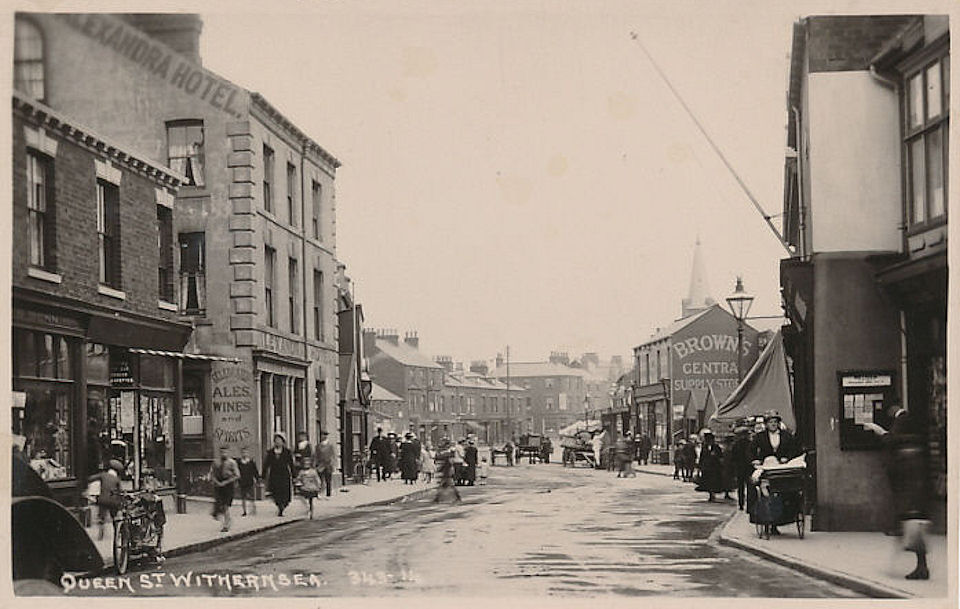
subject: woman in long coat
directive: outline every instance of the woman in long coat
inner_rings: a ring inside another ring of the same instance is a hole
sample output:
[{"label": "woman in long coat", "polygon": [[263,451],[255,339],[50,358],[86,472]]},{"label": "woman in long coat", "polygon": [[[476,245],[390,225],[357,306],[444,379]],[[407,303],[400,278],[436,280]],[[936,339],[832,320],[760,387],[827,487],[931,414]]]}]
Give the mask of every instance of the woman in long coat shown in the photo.
[{"label": "woman in long coat", "polygon": [[414,484],[418,477],[418,460],[420,457],[420,451],[418,445],[412,441],[412,434],[408,433],[400,445],[400,450],[399,465],[401,472],[401,476],[405,484]]},{"label": "woman in long coat", "polygon": [[282,516],[284,510],[289,504],[291,500],[291,488],[293,476],[293,461],[292,454],[286,446],[286,440],[285,435],[279,432],[274,435],[274,446],[268,451],[264,460],[263,476],[267,483],[267,490],[271,495],[278,509],[278,516]]},{"label": "woman in long coat", "polygon": [[709,493],[708,501],[713,502],[715,493],[723,491],[722,449],[716,442],[712,431],[706,428],[703,432],[703,442],[699,459],[700,477],[700,482],[696,490]]}]

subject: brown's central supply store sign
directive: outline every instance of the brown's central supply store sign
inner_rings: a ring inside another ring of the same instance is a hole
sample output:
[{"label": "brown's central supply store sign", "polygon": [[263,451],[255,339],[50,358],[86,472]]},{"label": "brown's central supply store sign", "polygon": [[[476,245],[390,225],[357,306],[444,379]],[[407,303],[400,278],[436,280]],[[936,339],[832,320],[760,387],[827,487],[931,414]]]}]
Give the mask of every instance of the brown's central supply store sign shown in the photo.
[{"label": "brown's central supply store sign", "polygon": [[[712,389],[718,403],[723,401],[738,385],[737,322],[731,315],[722,309],[716,308],[702,318],[681,329],[672,337],[671,346],[672,359],[671,366],[672,392]],[[757,358],[757,331],[745,324],[743,335],[743,364],[745,373]]]},{"label": "brown's central supply store sign", "polygon": [[59,14],[61,19],[80,32],[136,64],[142,69],[218,109],[237,117],[241,116],[238,106],[242,98],[237,87],[198,66],[165,46],[153,40],[136,29],[111,16],[94,14]]}]

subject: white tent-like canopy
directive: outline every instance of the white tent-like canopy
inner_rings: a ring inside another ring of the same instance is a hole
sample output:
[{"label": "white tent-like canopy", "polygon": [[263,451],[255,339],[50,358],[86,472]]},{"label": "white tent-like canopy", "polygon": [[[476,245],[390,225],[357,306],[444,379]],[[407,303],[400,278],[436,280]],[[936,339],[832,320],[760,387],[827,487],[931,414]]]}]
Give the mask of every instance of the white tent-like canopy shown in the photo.
[{"label": "white tent-like canopy", "polygon": [[573,436],[582,431],[595,432],[602,430],[602,425],[600,421],[596,420],[591,420],[587,421],[577,421],[561,429],[558,433],[562,436]]},{"label": "white tent-like canopy", "polygon": [[796,425],[782,334],[778,331],[750,370],[739,385],[709,419],[724,424],[730,424],[743,417],[761,415],[768,410],[778,410],[783,422],[789,429],[794,430]]}]

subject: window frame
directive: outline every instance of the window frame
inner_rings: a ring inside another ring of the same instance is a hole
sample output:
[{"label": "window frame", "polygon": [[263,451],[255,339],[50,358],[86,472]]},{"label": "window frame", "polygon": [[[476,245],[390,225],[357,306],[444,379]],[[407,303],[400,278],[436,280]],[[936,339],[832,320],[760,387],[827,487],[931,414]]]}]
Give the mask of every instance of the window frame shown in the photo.
[{"label": "window frame", "polygon": [[[27,176],[26,174],[27,193],[26,202],[28,219],[29,253],[29,263],[31,267],[50,272],[56,272],[56,213],[54,160],[51,156],[28,146],[26,153]],[[43,198],[41,210],[32,204],[35,198],[35,186],[42,186]],[[31,177],[33,175],[31,169],[35,166],[43,170],[43,180],[41,184],[35,184]],[[34,216],[38,217],[39,229],[37,234],[41,242],[35,247],[34,238]],[[39,260],[34,259],[35,248],[39,254]]]},{"label": "window frame", "polygon": [[264,290],[266,322],[267,327],[276,328],[275,304],[274,298],[276,250],[265,244],[264,251]]},{"label": "window frame", "polygon": [[[98,280],[101,285],[122,291],[122,260],[120,206],[120,189],[118,185],[98,177],[96,182],[97,202],[97,225],[99,268]],[[108,191],[116,195],[113,201],[115,210],[112,223],[109,213],[107,195]],[[106,231],[112,228],[113,232],[109,235]]]},{"label": "window frame", "polygon": [[287,162],[286,167],[287,195],[288,219],[290,224],[293,228],[298,226],[296,210],[296,191],[297,171],[296,167],[293,163]]},{"label": "window frame", "polygon": [[[947,223],[949,211],[949,162],[950,80],[949,75],[950,52],[947,37],[898,65],[901,76],[900,98],[901,114],[901,147],[903,224],[906,238]],[[929,145],[930,139],[937,132],[940,138],[940,187],[942,191],[942,212],[935,216],[931,216]],[[914,161],[913,148],[917,143],[923,155],[922,179],[923,209],[923,219],[916,220]],[[940,113],[934,117],[928,116],[929,104],[928,70],[934,66],[939,67],[940,89]],[[919,126],[911,126],[913,107],[910,86],[915,77],[919,77],[921,96],[919,102],[921,110]]]},{"label": "window frame", "polygon": [[314,313],[314,339],[323,342],[325,339],[325,326],[323,318],[324,309],[323,302],[324,276],[323,271],[319,269],[314,269],[313,282],[314,280],[314,301],[313,305]]},{"label": "window frame", "polygon": [[157,238],[158,246],[158,296],[159,300],[170,303],[174,303],[175,295],[174,279],[175,271],[175,265],[173,251],[173,210],[161,204],[157,204],[157,228],[158,234]]},{"label": "window frame", "polygon": [[273,190],[272,186],[274,181],[275,165],[275,152],[268,144],[264,143],[262,147],[263,167],[263,178],[262,191],[264,210],[272,214],[273,213]]},{"label": "window frame", "polygon": [[299,318],[297,308],[297,303],[299,295],[298,285],[299,283],[299,260],[291,255],[288,259],[288,301],[289,327],[291,334],[299,334]]},{"label": "window frame", "polygon": [[[205,176],[206,172],[205,159],[205,127],[203,119],[177,119],[166,122],[167,152],[167,166],[183,175],[185,179],[182,185],[184,187],[205,188],[206,184]],[[200,129],[200,143],[197,153],[187,152],[185,156],[173,156],[171,131],[182,128],[186,133],[191,127]],[[185,160],[182,170],[176,168],[174,160]],[[191,162],[196,159],[199,171],[199,179]]]},{"label": "window frame", "polygon": [[321,183],[316,180],[311,180],[312,209],[312,234],[314,239],[322,242],[322,228],[321,224],[322,212],[322,203],[323,187]]},{"label": "window frame", "polygon": [[[180,294],[180,314],[185,315],[205,315],[205,269],[206,265],[205,242],[205,231],[178,232],[178,242],[180,250],[180,266],[179,273],[181,289]],[[184,251],[190,249],[192,243],[197,245],[197,261],[196,268],[187,268],[186,261],[192,262],[192,258],[185,255]],[[197,307],[193,308],[188,307],[191,292],[189,281],[192,275],[195,283]]]}]

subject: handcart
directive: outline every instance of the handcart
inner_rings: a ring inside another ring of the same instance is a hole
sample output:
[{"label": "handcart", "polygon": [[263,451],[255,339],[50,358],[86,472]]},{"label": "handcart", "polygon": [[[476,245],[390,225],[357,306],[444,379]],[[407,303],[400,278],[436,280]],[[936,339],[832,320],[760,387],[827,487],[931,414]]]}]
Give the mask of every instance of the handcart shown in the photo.
[{"label": "handcart", "polygon": [[581,431],[569,436],[561,436],[562,458],[562,463],[564,467],[575,467],[577,462],[582,461],[592,468],[596,468],[597,465],[592,447],[590,441],[591,434],[587,431]]},{"label": "handcart", "polygon": [[773,468],[763,468],[752,491],[758,493],[749,520],[755,524],[758,537],[769,539],[773,527],[796,523],[799,538],[803,539],[805,531],[805,494],[806,468],[803,464],[796,466],[777,466]]}]

